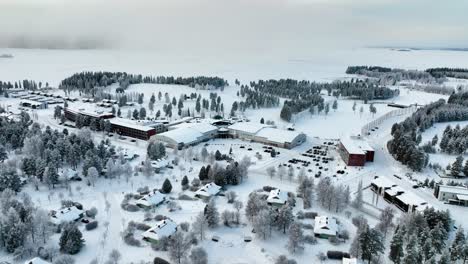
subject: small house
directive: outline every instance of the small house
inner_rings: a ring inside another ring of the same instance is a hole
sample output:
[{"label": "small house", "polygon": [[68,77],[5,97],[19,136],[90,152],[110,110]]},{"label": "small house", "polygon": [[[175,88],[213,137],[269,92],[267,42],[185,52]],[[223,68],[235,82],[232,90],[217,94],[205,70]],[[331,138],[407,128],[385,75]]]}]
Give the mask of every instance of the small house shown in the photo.
[{"label": "small house", "polygon": [[166,219],[160,221],[153,227],[149,229],[142,234],[143,238],[143,240],[147,241],[151,243],[158,243],[162,238],[166,238],[166,237],[170,238],[177,230],[177,224],[171,220],[170,219]]},{"label": "small house", "polygon": [[201,188],[195,192],[195,197],[202,198],[209,198],[209,197],[217,195],[221,190],[221,187],[217,185],[214,183],[208,183]]},{"label": "small house", "polygon": [[166,199],[166,197],[160,192],[156,190],[155,190],[153,191],[152,191],[143,197],[141,199],[137,200],[135,204],[141,208],[147,209],[149,208],[158,206],[163,203]]},{"label": "small house", "polygon": [[282,191],[279,189],[274,189],[276,190],[271,190],[267,200],[268,205],[282,206],[286,204],[288,200],[288,196],[286,192]]},{"label": "small house", "polygon": [[315,218],[314,233],[316,237],[324,238],[327,239],[330,237],[336,237],[337,235],[338,229],[336,221],[336,219],[326,216],[316,216]]},{"label": "small house", "polygon": [[58,225],[59,224],[65,222],[70,222],[77,221],[82,218],[84,214],[83,210],[79,209],[75,206],[73,206],[69,207],[63,208],[57,211],[52,211],[51,214],[51,222]]}]

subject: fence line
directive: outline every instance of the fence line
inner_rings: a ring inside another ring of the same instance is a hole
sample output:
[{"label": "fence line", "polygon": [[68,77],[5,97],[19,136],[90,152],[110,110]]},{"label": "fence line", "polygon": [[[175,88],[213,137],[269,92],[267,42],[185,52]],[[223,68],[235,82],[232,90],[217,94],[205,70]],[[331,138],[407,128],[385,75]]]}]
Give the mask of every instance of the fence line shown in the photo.
[{"label": "fence line", "polygon": [[391,118],[408,114],[413,113],[417,110],[417,106],[410,106],[410,107],[399,109],[393,110],[370,122],[364,125],[361,129],[361,136],[367,136],[370,130],[375,127],[381,124],[385,121]]}]

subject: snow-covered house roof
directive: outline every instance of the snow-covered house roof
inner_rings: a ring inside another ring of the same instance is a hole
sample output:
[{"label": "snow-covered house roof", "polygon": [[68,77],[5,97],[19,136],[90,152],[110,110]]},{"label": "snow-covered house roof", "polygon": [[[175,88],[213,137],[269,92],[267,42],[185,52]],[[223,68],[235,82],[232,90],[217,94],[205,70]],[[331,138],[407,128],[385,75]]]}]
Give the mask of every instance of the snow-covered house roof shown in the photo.
[{"label": "snow-covered house roof", "polygon": [[151,167],[155,169],[160,169],[168,166],[169,165],[169,161],[166,159],[160,159],[156,160],[152,160],[151,163]]},{"label": "snow-covered house roof", "polygon": [[282,205],[286,203],[288,199],[288,196],[286,192],[282,191],[279,189],[274,189],[276,190],[271,190],[269,195],[267,199],[267,202],[271,204],[277,204]]},{"label": "snow-covered house roof", "polygon": [[160,221],[153,227],[149,229],[142,234],[143,238],[154,240],[156,241],[162,239],[160,238],[168,237],[174,234],[177,230],[177,224],[171,220],[170,219],[166,219]]},{"label": "snow-covered house roof", "polygon": [[337,224],[335,219],[327,216],[316,216],[315,218],[314,233],[318,235],[321,235],[336,236],[337,234],[338,229]]},{"label": "snow-covered house roof", "polygon": [[49,262],[45,261],[38,257],[36,257],[32,259],[25,262],[24,264],[52,264]]},{"label": "snow-covered house roof", "polygon": [[78,209],[75,205],[71,207],[67,207],[56,211],[52,211],[51,217],[51,221],[55,224],[59,224],[63,222],[70,222],[75,221],[79,219],[83,216],[83,210]]},{"label": "snow-covered house roof", "polygon": [[164,201],[166,200],[165,196],[161,193],[159,191],[155,190],[156,191],[151,191],[151,192],[140,199],[136,201],[136,205],[140,205],[145,207],[149,207],[153,206],[158,205]]},{"label": "snow-covered house roof", "polygon": [[196,197],[197,196],[210,197],[219,193],[221,189],[222,188],[214,183],[208,183],[195,192]]}]

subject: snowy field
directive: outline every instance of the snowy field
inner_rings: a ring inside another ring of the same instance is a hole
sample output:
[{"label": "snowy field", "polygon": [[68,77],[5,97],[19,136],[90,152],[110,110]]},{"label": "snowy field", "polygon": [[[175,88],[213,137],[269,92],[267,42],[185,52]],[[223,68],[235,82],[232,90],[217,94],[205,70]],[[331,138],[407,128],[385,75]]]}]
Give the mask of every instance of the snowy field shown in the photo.
[{"label": "snowy field", "polygon": [[[0,52],[14,54],[14,59],[0,59],[0,80],[21,80],[26,78],[49,83],[54,87],[64,78],[76,72],[92,70],[124,71],[156,75],[215,75],[228,79],[231,85],[222,92],[218,90],[227,114],[236,98],[239,87],[233,85],[235,77],[246,83],[257,79],[280,78],[292,78],[316,81],[332,81],[339,78],[347,77],[344,72],[348,65],[377,65],[410,69],[422,69],[438,66],[463,67],[468,68],[468,52],[442,51],[420,51],[402,52],[380,49],[359,49],[295,58],[276,58],[257,56],[246,58],[229,55],[217,58],[177,57],[156,53],[123,51],[74,51],[4,50]],[[96,207],[99,212],[96,218],[101,225],[93,231],[84,231],[84,225],[80,225],[86,244],[82,251],[75,257],[79,263],[87,264],[97,257],[99,263],[103,263],[114,248],[122,252],[122,263],[145,263],[157,256],[169,259],[167,252],[153,251],[145,241],[140,248],[125,245],[121,235],[130,220],[144,222],[145,212],[127,212],[120,207],[125,194],[135,192],[139,187],[159,188],[166,177],[171,180],[173,188],[170,198],[177,202],[181,209],[171,212],[165,204],[150,212],[154,215],[165,215],[178,222],[192,222],[197,214],[203,210],[205,203],[199,200],[190,201],[178,200],[179,193],[193,197],[194,193],[188,190],[183,191],[180,182],[185,175],[190,182],[197,177],[203,162],[181,157],[180,165],[149,178],[142,175],[121,178],[117,180],[102,179],[92,188],[84,182],[73,182],[70,189],[58,188],[51,191],[43,185],[38,192],[30,185],[23,190],[30,194],[37,205],[46,209],[57,209],[63,198],[73,199],[83,204],[85,208]],[[378,112],[374,115],[369,112],[369,106],[357,101],[356,111],[351,110],[355,101],[339,99],[337,111],[331,109],[328,115],[321,114],[312,116],[306,112],[295,120],[296,130],[306,133],[308,142],[292,150],[278,149],[281,153],[275,158],[264,152],[263,145],[239,140],[215,140],[193,147],[193,152],[198,153],[205,146],[209,152],[220,151],[227,154],[231,147],[233,159],[239,160],[248,155],[253,162],[246,182],[236,186],[228,186],[228,191],[236,191],[239,200],[246,206],[249,193],[265,186],[273,186],[285,191],[296,192],[297,180],[267,176],[267,168],[288,165],[288,161],[293,158],[311,160],[301,155],[314,146],[322,145],[325,140],[360,133],[362,126],[396,108],[387,107],[387,103],[410,104],[426,104],[448,96],[413,91],[399,86],[400,95],[390,100],[375,103]],[[415,179],[423,180],[427,177],[439,181],[438,176],[428,169],[420,173],[413,173],[393,159],[386,150],[386,143],[390,138],[390,129],[393,123],[402,121],[407,116],[398,116],[387,120],[368,136],[369,143],[376,150],[375,161],[362,168],[346,168],[333,145],[329,147],[329,157],[334,158],[320,170],[314,161],[305,171],[318,182],[315,176],[319,170],[323,172],[322,177],[329,176],[334,183],[348,186],[354,196],[360,179],[366,188],[376,175],[391,179],[406,191],[412,192],[438,209],[450,209],[456,224],[468,229],[468,224],[465,220],[466,208],[444,204],[435,198],[430,189],[412,189],[414,182],[405,176],[398,180],[393,175],[404,176],[410,172]],[[207,239],[200,244],[209,252],[209,263],[235,264],[246,263],[253,264],[272,263],[277,256],[287,253],[287,236],[278,231],[267,241],[260,240],[251,233],[252,227],[243,214],[241,226],[228,228],[221,225],[208,231]],[[349,211],[352,217],[363,214],[373,227],[377,222],[380,211],[388,205],[382,198],[376,203],[374,193],[367,188],[364,192],[364,211],[357,211],[351,207],[342,212],[329,212],[314,203],[310,211],[333,216],[339,219],[343,229],[349,230],[351,239],[357,231],[345,211]],[[209,97],[209,91],[198,91],[185,86],[148,84],[130,85],[127,92],[145,93],[143,106],[147,107],[151,94],[166,93],[171,97],[179,98],[180,94],[201,93],[204,99]],[[326,240],[318,239],[318,245],[307,245],[303,253],[294,256],[298,263],[318,263],[317,254],[329,250],[349,251],[349,241],[336,246]],[[138,139],[134,142],[108,137],[102,133],[93,133],[96,141],[107,138],[115,145],[140,156],[131,163],[134,167],[145,160],[147,143]],[[247,110],[244,115],[253,122],[258,122],[261,118],[274,121],[280,129],[288,125],[278,117],[280,108]],[[45,126],[60,130],[64,128],[53,117],[53,107],[48,109],[31,112],[34,120]],[[437,134],[440,140],[445,124],[438,124],[423,134],[423,143]],[[226,209],[235,210],[225,197],[215,197],[220,213]],[[0,106],[10,106],[10,110],[17,111],[18,99],[1,97]],[[248,244],[243,241],[244,235],[252,235],[255,239]],[[196,101],[187,100],[183,106],[193,109]],[[303,207],[301,199],[297,199],[294,214]],[[129,111],[141,106],[122,108],[122,117]],[[155,111],[162,109],[163,101],[156,100]],[[170,160],[182,155],[168,150]],[[214,234],[222,239],[217,243],[210,240]],[[294,164],[293,169],[296,176],[302,168]],[[336,176],[336,170],[346,169],[346,174]],[[335,98],[324,95],[325,101],[332,102]],[[431,160],[446,159],[431,154]],[[55,244],[59,235],[55,234],[51,239]],[[452,80],[448,85],[456,86],[459,82]],[[79,108],[84,103],[70,103]],[[0,261],[11,259],[0,255]],[[157,222],[152,220],[145,223],[152,225]],[[305,234],[310,235],[312,230],[304,230]],[[66,128],[74,133],[78,129]],[[330,261],[324,263],[340,263]],[[303,221],[310,224],[310,220]]]}]

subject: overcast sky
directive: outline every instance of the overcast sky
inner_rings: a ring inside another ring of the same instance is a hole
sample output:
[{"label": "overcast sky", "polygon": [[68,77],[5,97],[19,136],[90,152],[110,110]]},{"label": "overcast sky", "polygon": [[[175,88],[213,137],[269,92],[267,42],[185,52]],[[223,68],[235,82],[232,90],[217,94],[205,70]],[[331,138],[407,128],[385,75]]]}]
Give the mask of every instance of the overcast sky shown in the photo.
[{"label": "overcast sky", "polygon": [[0,46],[51,47],[146,48],[162,50],[204,51],[225,50],[257,52],[286,52],[291,49],[297,52],[314,49],[341,47],[384,46],[468,47],[468,1],[464,0],[441,1],[437,0],[164,0],[0,0]]}]

